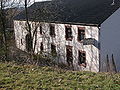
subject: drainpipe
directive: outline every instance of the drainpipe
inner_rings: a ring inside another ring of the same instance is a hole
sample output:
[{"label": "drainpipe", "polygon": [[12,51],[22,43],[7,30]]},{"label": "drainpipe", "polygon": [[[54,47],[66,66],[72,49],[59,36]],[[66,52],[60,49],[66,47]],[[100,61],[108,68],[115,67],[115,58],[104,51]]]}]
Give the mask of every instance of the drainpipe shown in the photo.
[{"label": "drainpipe", "polygon": [[99,53],[99,72],[101,72],[101,55],[100,54],[101,44],[100,40],[101,34],[100,30],[101,32],[101,24],[98,25],[99,33],[99,41],[98,39],[99,43],[98,41]]}]

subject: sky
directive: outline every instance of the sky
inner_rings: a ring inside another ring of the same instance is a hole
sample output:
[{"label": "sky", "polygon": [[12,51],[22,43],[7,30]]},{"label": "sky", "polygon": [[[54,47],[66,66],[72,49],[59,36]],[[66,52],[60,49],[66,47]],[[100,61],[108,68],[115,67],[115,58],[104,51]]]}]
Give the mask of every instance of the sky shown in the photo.
[{"label": "sky", "polygon": [[35,2],[33,1],[37,2],[44,1],[49,1],[47,0],[31,0],[31,1]]},{"label": "sky", "polygon": [[[51,1],[49,0],[30,0],[30,1],[32,5],[34,2],[38,2],[47,1]],[[21,0],[23,1],[25,0]],[[29,1],[29,0],[28,0],[28,1]]]},{"label": "sky", "polygon": [[[36,1],[38,2],[41,1],[47,1],[45,0],[35,0]],[[32,0],[33,2],[34,0]]]},{"label": "sky", "polygon": [[[16,7],[20,6],[20,7],[24,6],[24,0],[7,0],[9,1],[5,2],[4,6],[5,4],[5,7],[9,8],[8,7]],[[49,0],[27,0],[30,1],[29,6],[35,2],[47,1],[51,1]],[[11,5],[12,5],[13,6],[11,6]]]}]

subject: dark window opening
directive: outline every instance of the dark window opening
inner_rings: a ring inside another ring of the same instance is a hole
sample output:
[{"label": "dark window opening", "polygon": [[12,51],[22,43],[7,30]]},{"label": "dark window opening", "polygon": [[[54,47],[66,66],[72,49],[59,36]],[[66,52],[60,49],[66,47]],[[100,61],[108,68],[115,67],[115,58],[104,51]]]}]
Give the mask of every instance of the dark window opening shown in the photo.
[{"label": "dark window opening", "polygon": [[84,40],[85,38],[85,28],[81,28],[83,27],[79,28],[78,29],[78,41]]},{"label": "dark window opening", "polygon": [[82,66],[86,67],[86,53],[83,51],[79,51],[78,62],[79,65]]},{"label": "dark window opening", "polygon": [[41,42],[40,50],[43,51],[43,43]]},{"label": "dark window opening", "polygon": [[51,53],[52,55],[56,55],[56,46],[53,44],[51,44]]},{"label": "dark window opening", "polygon": [[22,25],[22,22],[20,20],[19,25]]},{"label": "dark window opening", "polygon": [[67,62],[69,66],[73,66],[73,57],[72,50],[72,46],[66,46],[66,54]]},{"label": "dark window opening", "polygon": [[55,26],[54,25],[50,25],[50,35],[51,37],[55,37]]},{"label": "dark window opening", "polygon": [[66,37],[65,35],[66,39],[67,40],[73,41],[72,40],[73,36],[72,35],[72,31],[70,26],[66,26],[65,29]]},{"label": "dark window opening", "polygon": [[23,45],[23,40],[21,38],[21,45]]},{"label": "dark window opening", "polygon": [[41,36],[42,34],[42,26],[39,27],[40,31]]}]

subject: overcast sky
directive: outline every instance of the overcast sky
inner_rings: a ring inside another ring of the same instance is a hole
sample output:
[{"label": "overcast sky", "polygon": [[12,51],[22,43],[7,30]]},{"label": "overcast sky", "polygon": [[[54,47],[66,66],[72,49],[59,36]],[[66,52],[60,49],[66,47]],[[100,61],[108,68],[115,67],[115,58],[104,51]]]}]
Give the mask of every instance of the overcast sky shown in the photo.
[{"label": "overcast sky", "polygon": [[38,2],[41,1],[48,1],[46,0],[34,0]]},{"label": "overcast sky", "polygon": [[[24,0],[11,0],[9,1],[8,1],[4,4],[8,7],[12,6],[11,5],[12,3],[13,7],[15,7],[19,5],[20,6],[24,6]],[[50,0],[28,0],[28,3],[30,1],[29,6],[35,2],[47,1],[51,1]],[[13,3],[14,1],[14,5]]]},{"label": "overcast sky", "polygon": [[[50,0],[30,0],[31,2],[31,4],[35,2],[41,2],[41,1],[50,1]],[[24,1],[24,0],[23,0]],[[29,1],[29,0],[28,1]]]}]

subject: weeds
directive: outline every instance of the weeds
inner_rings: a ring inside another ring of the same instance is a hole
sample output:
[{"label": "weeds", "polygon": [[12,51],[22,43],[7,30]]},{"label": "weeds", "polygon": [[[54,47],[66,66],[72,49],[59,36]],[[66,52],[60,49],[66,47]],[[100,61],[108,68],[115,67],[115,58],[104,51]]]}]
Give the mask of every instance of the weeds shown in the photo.
[{"label": "weeds", "polygon": [[35,90],[40,89],[57,90],[61,89],[64,90],[69,89],[74,90],[72,89],[83,90],[103,90],[120,90],[120,76],[119,72],[118,74],[100,73],[84,72],[82,72],[65,70],[51,67],[45,67],[30,65],[18,65],[13,62],[4,62],[6,63],[0,62],[0,89],[11,89],[20,90],[18,89],[25,90]]}]

